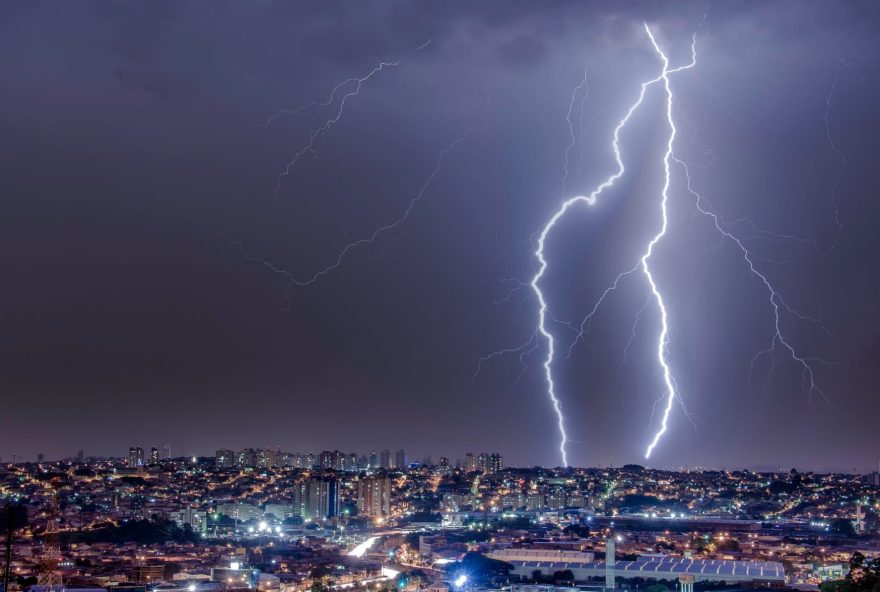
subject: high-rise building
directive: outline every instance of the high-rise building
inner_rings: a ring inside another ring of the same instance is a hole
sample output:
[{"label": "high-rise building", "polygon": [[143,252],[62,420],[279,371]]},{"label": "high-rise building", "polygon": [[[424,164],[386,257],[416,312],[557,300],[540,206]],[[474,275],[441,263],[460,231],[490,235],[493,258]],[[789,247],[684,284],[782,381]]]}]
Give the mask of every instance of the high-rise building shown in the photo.
[{"label": "high-rise building", "polygon": [[478,466],[477,459],[472,453],[468,452],[465,457],[463,468],[466,473],[470,473],[474,472],[478,470]]},{"label": "high-rise building", "polygon": [[256,468],[269,468],[275,466],[277,466],[276,455],[274,451],[269,449],[261,449],[256,452]]},{"label": "high-rise building", "polygon": [[495,452],[490,455],[489,460],[489,473],[497,473],[503,471],[504,467],[503,456],[499,453]]},{"label": "high-rise building", "polygon": [[166,443],[163,445],[162,456],[163,460],[167,460],[171,458],[171,451],[170,444]]},{"label": "high-rise building", "polygon": [[239,468],[251,468],[256,465],[257,455],[256,451],[250,448],[246,448],[236,453],[235,466]]},{"label": "high-rise building", "polygon": [[326,450],[319,453],[319,462],[320,468],[325,469],[329,469],[333,468],[333,452]]},{"label": "high-rise building", "polygon": [[228,449],[221,449],[216,451],[215,456],[215,464],[217,469],[229,469],[235,466],[235,451]]},{"label": "high-rise building", "polygon": [[489,473],[489,454],[485,452],[479,454],[478,461],[478,470],[484,473]]},{"label": "high-rise building", "polygon": [[347,455],[335,449],[332,454],[332,468],[338,471],[342,471],[346,470],[347,460]]},{"label": "high-rise building", "polygon": [[144,466],[144,452],[143,448],[139,447],[130,447],[129,449],[128,466],[133,468],[140,467]]},{"label": "high-rise building", "polygon": [[390,451],[389,449],[383,449],[380,454],[380,468],[387,469],[391,468],[391,464]]},{"label": "high-rise building", "polygon": [[377,455],[375,451],[372,451],[369,456],[368,467],[368,468],[373,469],[377,468],[378,464],[378,462]]},{"label": "high-rise building", "polygon": [[407,456],[405,450],[401,449],[396,452],[395,457],[395,468],[400,469],[407,469]]},{"label": "high-rise building", "polygon": [[391,482],[386,475],[368,477],[358,482],[357,499],[357,503],[358,513],[367,516],[382,518],[390,514]]},{"label": "high-rise building", "polygon": [[273,516],[280,521],[299,515],[295,508],[294,504],[280,503],[269,503],[264,506],[264,511],[267,516]]},{"label": "high-rise building", "polygon": [[185,524],[189,524],[195,532],[203,534],[207,532],[207,513],[191,507],[186,507],[179,510],[171,512],[169,517],[176,522],[180,527]]},{"label": "high-rise building", "polygon": [[151,447],[149,462],[151,464],[159,464],[160,460],[160,454],[158,449],[154,447]]},{"label": "high-rise building", "polygon": [[339,493],[338,482],[333,478],[321,479],[316,478],[305,481],[304,501],[303,505],[305,509],[304,517],[309,518],[332,518],[338,516],[339,512]]}]

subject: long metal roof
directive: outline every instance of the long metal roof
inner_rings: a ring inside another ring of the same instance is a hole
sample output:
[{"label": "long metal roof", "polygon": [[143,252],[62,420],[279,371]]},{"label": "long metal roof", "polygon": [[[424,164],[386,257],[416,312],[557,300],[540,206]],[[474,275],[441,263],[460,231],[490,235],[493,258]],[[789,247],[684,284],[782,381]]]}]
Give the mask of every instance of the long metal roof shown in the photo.
[{"label": "long metal roof", "polygon": [[[784,568],[780,562],[764,562],[675,558],[641,557],[635,561],[616,561],[613,568],[618,572],[625,572],[632,577],[640,577],[636,572],[651,573],[661,572],[685,574],[698,574],[706,576],[719,575],[737,576],[745,578],[764,579],[784,579]],[[604,561],[589,562],[538,561],[509,560],[508,562],[516,566],[561,570],[570,569],[590,569],[603,570],[607,567]]]}]

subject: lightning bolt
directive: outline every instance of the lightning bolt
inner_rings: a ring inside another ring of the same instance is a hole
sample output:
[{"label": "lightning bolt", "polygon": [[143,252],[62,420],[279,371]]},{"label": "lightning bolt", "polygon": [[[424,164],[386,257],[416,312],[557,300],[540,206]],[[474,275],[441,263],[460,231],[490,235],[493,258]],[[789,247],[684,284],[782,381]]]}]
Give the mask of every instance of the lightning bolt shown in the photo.
[{"label": "lightning bolt", "polygon": [[826,107],[824,114],[824,120],[827,140],[829,147],[839,162],[839,171],[832,185],[830,195],[832,204],[834,221],[836,228],[836,234],[828,252],[830,253],[834,251],[840,239],[843,227],[840,217],[838,197],[838,191],[847,170],[847,158],[835,141],[832,133],[831,118],[832,105],[839,81],[841,71],[853,68],[855,64],[841,58],[825,101]]},{"label": "lightning bolt", "polygon": [[[351,77],[334,86],[325,100],[312,102],[299,107],[282,109],[270,116],[257,127],[264,128],[270,127],[278,118],[297,114],[315,107],[316,111],[315,117],[337,101],[337,94],[341,93],[335,113],[326,118],[321,125],[311,131],[306,142],[297,150],[281,172],[276,175],[276,184],[273,196],[273,204],[277,205],[278,196],[284,180],[302,157],[308,152],[316,153],[318,143],[343,116],[347,102],[351,98],[359,95],[364,84],[385,69],[397,67],[401,62],[397,61],[390,62],[380,61],[365,76]],[[427,41],[416,47],[414,51],[420,51],[431,45],[434,39],[430,37]]]},{"label": "lightning bolt", "polygon": [[319,111],[331,105],[335,100],[336,95],[342,88],[352,87],[341,95],[335,113],[328,118],[316,129],[310,133],[307,141],[295,153],[284,168],[276,177],[276,184],[273,196],[273,203],[277,205],[278,196],[285,178],[290,175],[292,169],[306,152],[315,151],[316,143],[326,135],[334,124],[338,122],[343,116],[347,101],[352,97],[359,95],[361,89],[364,84],[384,69],[398,66],[400,62],[380,62],[368,73],[363,77],[347,79],[334,87],[326,101],[313,103],[291,110],[283,110],[268,118],[262,127],[268,127],[277,118],[286,114],[295,114],[311,107],[319,107]]},{"label": "lightning bolt", "polygon": [[630,336],[623,350],[623,357],[619,365],[620,368],[625,365],[628,360],[628,353],[631,346],[636,337],[636,332],[641,316],[650,304],[650,295],[643,305],[637,312],[631,329]]},{"label": "lightning bolt", "polygon": [[755,256],[740,238],[728,230],[728,224],[706,204],[706,199],[693,188],[689,169],[686,163],[673,155],[672,160],[681,167],[686,181],[686,189],[694,198],[696,207],[699,212],[710,219],[715,229],[724,240],[733,244],[739,251],[749,271],[763,286],[767,290],[769,304],[773,315],[773,330],[770,345],[756,354],[750,365],[750,375],[756,361],[762,355],[768,353],[772,355],[777,343],[785,349],[794,363],[802,369],[802,386],[809,395],[817,394],[827,401],[827,397],[816,382],[814,364],[828,364],[829,362],[820,358],[801,355],[782,330],[782,316],[786,313],[800,320],[816,323],[826,334],[828,330],[820,319],[800,313],[789,305],[765,273],[760,270],[755,261]]},{"label": "lightning bolt", "polygon": [[[290,312],[291,288],[311,285],[342,265],[349,253],[361,247],[371,245],[382,236],[406,222],[417,205],[425,196],[442,167],[445,158],[471,135],[478,125],[473,125],[464,134],[439,151],[434,167],[416,194],[411,198],[401,214],[389,222],[375,229],[366,237],[347,243],[337,254],[332,263],[304,278],[297,277],[290,271],[263,257],[250,254],[240,241],[233,240],[229,241],[247,261],[259,264],[287,280],[284,290],[286,305],[281,312]],[[284,178],[288,176],[302,156],[307,152],[316,153],[318,143],[343,116],[348,99],[359,95],[364,84],[385,69],[399,66],[400,61],[388,62],[381,61],[362,77],[352,77],[342,81],[332,88],[326,99],[309,103],[293,109],[283,109],[270,116],[259,127],[268,128],[280,117],[292,115],[315,108],[315,117],[333,104],[338,103],[334,113],[325,119],[322,124],[310,133],[307,141],[299,148],[283,170],[277,175],[273,203],[277,205],[277,199]],[[414,49],[419,52],[433,43],[432,37]],[[487,95],[487,112],[492,101]]]},{"label": "lightning bolt", "polygon": [[[350,85],[360,85],[367,81],[383,66],[396,66],[398,63],[390,63],[384,64],[380,63],[365,76],[360,78],[352,77],[342,81],[332,88],[327,98],[322,101],[314,101],[295,108],[284,108],[269,116],[265,121],[256,127],[263,129],[270,127],[277,120],[283,117],[295,115],[313,108],[319,113],[324,109],[328,107],[335,102],[337,93],[343,88]],[[360,91],[356,86],[355,91]]]},{"label": "lightning bolt", "polygon": [[[582,90],[584,91],[581,99],[579,123],[582,127],[583,119],[583,112],[585,103],[590,91],[587,69],[585,67],[582,81],[573,89],[566,118],[569,129],[570,143],[563,150],[563,164],[564,172],[562,180],[562,184],[563,196],[568,193],[567,183],[569,176],[569,153],[574,147],[577,142],[582,161],[582,146],[577,140],[574,129],[574,124],[572,119],[575,103],[578,95]],[[580,137],[582,140],[582,133]]]},{"label": "lightning bolt", "polygon": [[565,428],[565,420],[553,376],[553,368],[556,346],[554,336],[547,327],[548,307],[541,285],[541,281],[549,265],[545,255],[546,240],[557,223],[575,205],[595,205],[599,197],[622,177],[626,170],[619,145],[620,133],[643,102],[649,87],[662,82],[667,94],[667,119],[671,129],[664,158],[665,179],[661,195],[661,210],[663,222],[660,230],[649,243],[637,266],[618,275],[611,286],[605,291],[591,312],[581,324],[578,339],[582,337],[585,326],[608,294],[615,290],[621,279],[641,268],[648,282],[661,314],[661,330],[658,340],[658,361],[663,371],[664,383],[666,387],[666,402],[660,428],[645,453],[647,458],[667,428],[669,414],[676,396],[676,391],[670,369],[666,359],[666,348],[668,336],[668,324],[665,304],[652,275],[649,264],[655,246],[665,234],[668,224],[666,208],[670,178],[670,161],[675,133],[675,127],[672,115],[672,93],[668,75],[694,67],[696,63],[695,41],[692,45],[692,61],[686,65],[674,68],[669,68],[669,60],[656,42],[650,28],[645,24],[645,30],[663,65],[660,75],[641,84],[637,99],[629,108],[613,130],[611,145],[617,169],[596,187],[591,193],[566,199],[554,213],[540,231],[534,256],[539,263],[530,284],[538,302],[538,333],[544,340],[547,350],[543,365],[546,392],[555,413],[560,437],[559,449],[563,465],[568,466],[566,445],[568,438]]},{"label": "lightning bolt", "polygon": [[670,131],[663,160],[665,176],[661,196],[662,225],[660,230],[650,242],[647,249],[641,259],[642,268],[658,306],[661,320],[661,328],[657,344],[657,358],[663,374],[663,379],[666,389],[666,401],[659,428],[646,450],[644,458],[648,459],[661,438],[667,432],[669,416],[676,398],[677,391],[667,358],[668,337],[669,327],[667,309],[649,266],[649,261],[658,242],[665,236],[668,226],[668,216],[667,209],[669,188],[671,181],[671,160],[673,156],[673,146],[677,131],[673,115],[673,95],[669,75],[674,73],[692,68],[696,65],[696,37],[692,42],[692,58],[689,64],[672,69],[669,68],[669,60],[656,41],[649,27],[645,23],[645,30],[663,65],[663,70],[660,77],[666,94],[666,116]]},{"label": "lightning bolt", "polygon": [[434,167],[414,196],[410,199],[407,205],[399,215],[387,223],[378,227],[365,237],[348,243],[339,250],[335,258],[331,263],[306,277],[297,277],[290,271],[275,264],[267,258],[250,254],[240,241],[230,241],[240,252],[243,257],[249,261],[262,265],[273,273],[287,279],[284,294],[287,305],[282,311],[289,312],[290,302],[290,290],[295,287],[304,287],[313,284],[342,265],[347,256],[355,250],[372,244],[384,234],[389,232],[406,222],[417,205],[423,199],[441,170],[444,161],[447,157],[457,146],[466,141],[478,126],[474,125],[440,151],[437,156]]}]

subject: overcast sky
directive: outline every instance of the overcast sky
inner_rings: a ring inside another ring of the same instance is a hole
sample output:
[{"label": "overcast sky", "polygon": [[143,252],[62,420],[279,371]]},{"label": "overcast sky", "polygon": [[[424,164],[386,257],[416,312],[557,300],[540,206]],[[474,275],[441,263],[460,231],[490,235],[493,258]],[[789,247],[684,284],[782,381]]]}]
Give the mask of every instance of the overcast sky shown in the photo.
[{"label": "overcast sky", "polygon": [[[610,134],[640,89],[662,67],[641,26],[647,21],[674,63],[686,62],[696,33],[698,65],[675,76],[676,155],[689,162],[693,186],[754,253],[754,261],[797,315],[783,308],[781,329],[799,355],[811,359],[820,392],[804,390],[801,368],[782,345],[751,361],[772,342],[773,318],[767,292],[731,241],[721,242],[674,167],[669,196],[669,228],[651,261],[670,316],[669,360],[690,418],[677,403],[651,465],[875,468],[880,454],[880,253],[877,155],[880,151],[880,15],[874,2],[663,3],[519,2],[21,2],[0,6],[0,176],[3,196],[0,214],[0,387],[5,404],[0,432],[1,458],[125,453],[129,445],[171,445],[174,452],[209,454],[219,447],[277,447],[290,451],[407,449],[413,458],[498,450],[513,464],[559,464],[557,425],[541,379],[546,345],[489,360],[474,379],[479,357],[528,342],[537,322],[537,304],[528,289],[509,291],[534,274],[533,238],[564,197],[589,192],[615,170]],[[643,276],[634,273],[599,309],[583,342],[568,350],[574,334],[563,323],[551,324],[559,352],[554,370],[570,436],[569,461],[582,467],[640,461],[660,418],[651,411],[664,390],[655,352],[660,318]],[[548,271],[542,282],[552,316],[577,325],[618,273],[631,267],[659,228],[663,154],[667,134],[662,89],[655,85],[620,138],[627,172],[595,208],[574,208],[547,240]],[[404,223],[347,252],[340,265],[308,286],[291,286],[256,257],[302,281],[334,263],[344,246],[399,218],[430,179]],[[310,134],[336,116],[350,81],[323,110],[317,104],[265,123],[276,112],[327,100],[337,83],[369,74],[380,61],[389,62],[346,100],[341,116],[309,147]],[[563,189],[564,148],[572,142],[566,113],[586,67],[588,83],[571,110],[575,140]],[[277,176],[300,150],[303,155],[279,182]]]}]

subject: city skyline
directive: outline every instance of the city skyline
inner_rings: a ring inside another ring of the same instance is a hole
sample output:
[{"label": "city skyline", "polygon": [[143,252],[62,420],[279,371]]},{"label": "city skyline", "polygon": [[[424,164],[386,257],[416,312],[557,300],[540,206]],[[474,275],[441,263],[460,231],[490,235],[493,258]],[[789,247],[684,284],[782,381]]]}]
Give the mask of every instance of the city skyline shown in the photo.
[{"label": "city skyline", "polygon": [[[320,452],[320,467],[304,468],[277,464],[270,451],[220,449],[214,458],[181,458],[152,463],[143,448],[134,446],[126,459],[94,459],[0,466],[0,480],[10,517],[16,517],[15,533],[7,537],[6,589],[40,591],[48,584],[54,591],[157,589],[185,592],[242,592],[256,588],[269,592],[327,592],[336,586],[390,592],[442,592],[454,588],[473,592],[497,590],[502,581],[516,591],[566,592],[574,582],[607,590],[630,590],[703,592],[725,586],[817,591],[860,572],[863,553],[876,557],[880,532],[880,471],[865,475],[821,475],[790,470],[767,473],[743,471],[664,471],[634,465],[602,469],[507,467],[497,454],[470,455],[468,466],[432,465],[389,469],[345,467],[346,453]],[[872,592],[871,580],[852,592]],[[390,449],[372,456],[390,462]]]},{"label": "city skyline", "polygon": [[[212,458],[219,468],[262,468],[260,454],[265,453],[280,462],[265,463],[265,467],[285,467],[307,469],[358,471],[382,469],[399,470],[403,468],[447,466],[452,469],[481,470],[497,455],[499,467],[525,469],[535,467],[550,469],[564,469],[558,465],[531,465],[512,462],[501,452],[467,451],[461,453],[435,454],[430,452],[410,455],[407,450],[390,448],[365,451],[342,451],[337,448],[306,450],[284,449],[280,446],[268,448],[247,446],[240,449],[220,448],[205,452],[176,452],[163,444],[163,448],[130,446],[126,453],[88,454],[81,448],[74,454],[54,458],[38,452],[33,459],[16,454],[0,458],[0,463],[19,464],[69,462],[79,463],[101,459],[123,461],[127,466],[144,467],[194,458],[200,462]],[[652,468],[663,471],[747,471],[770,474],[784,473],[791,470],[820,474],[871,475],[880,472],[880,458],[874,466],[829,466],[821,467],[799,466],[788,463],[741,465],[699,465],[661,466]],[[569,466],[573,470],[594,470],[617,469],[628,466],[651,468],[637,462],[616,465],[611,463],[586,466]],[[337,467],[327,464],[321,456],[339,454],[352,460],[352,465]],[[245,452],[254,456],[252,462],[242,462],[239,456]],[[397,464],[402,451],[406,460],[405,464]],[[221,463],[220,456],[228,452],[229,460]],[[302,457],[298,462],[294,457]]]},{"label": "city skyline", "polygon": [[[202,11],[200,2],[106,5],[16,4],[0,9],[0,70],[9,90],[0,97],[7,232],[0,232],[5,328],[0,334],[0,387],[5,403],[0,459],[124,454],[130,445],[208,457],[221,447],[375,451],[406,449],[413,459],[496,449],[516,466],[558,466],[563,447],[572,466],[775,467],[872,471],[880,457],[880,307],[877,181],[873,171],[880,135],[880,60],[877,6],[869,2],[816,2],[807,10],[782,0],[763,3],[448,3],[427,9],[393,1],[363,7],[233,4]],[[557,221],[561,204],[584,197]]]}]

